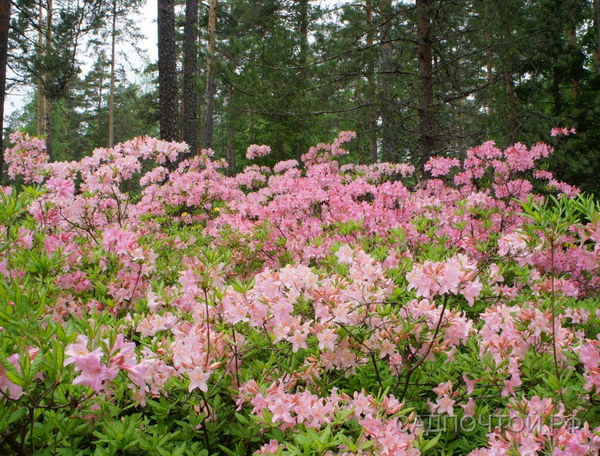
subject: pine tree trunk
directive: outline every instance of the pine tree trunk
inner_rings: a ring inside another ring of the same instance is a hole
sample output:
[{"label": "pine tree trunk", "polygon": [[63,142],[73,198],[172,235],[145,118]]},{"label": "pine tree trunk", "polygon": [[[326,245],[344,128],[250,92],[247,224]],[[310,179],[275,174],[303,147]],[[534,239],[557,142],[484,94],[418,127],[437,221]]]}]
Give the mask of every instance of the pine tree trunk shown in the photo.
[{"label": "pine tree trunk", "polygon": [[159,78],[159,112],[160,134],[161,139],[169,141],[176,141],[178,137],[178,110],[177,87],[176,52],[175,29],[175,21],[174,0],[158,0],[158,56]]},{"label": "pine tree trunk", "polygon": [[504,79],[505,87],[506,85],[508,104],[509,136],[510,143],[515,143],[518,137],[519,125],[517,117],[517,108],[516,104],[517,102],[512,70],[512,64],[509,64],[510,70],[506,72]]},{"label": "pine tree trunk", "polygon": [[306,80],[306,68],[308,52],[308,0],[300,0],[300,56],[300,65],[299,76],[302,82]]},{"label": "pine tree trunk", "polygon": [[[306,102],[307,86],[307,69],[309,44],[308,37],[309,23],[308,10],[308,0],[297,0],[299,11],[298,23],[299,43],[299,69],[298,74],[299,82],[298,86],[301,106],[305,106]],[[304,132],[306,128],[306,117],[299,116],[296,120],[296,127],[300,134],[296,144],[296,157],[301,157],[306,151],[308,145],[305,140]]]},{"label": "pine tree trunk", "polygon": [[96,110],[96,114],[97,130],[100,131],[102,125],[101,120],[102,113],[103,93],[103,89],[104,79],[102,71],[99,76],[98,91],[97,103]]},{"label": "pine tree trunk", "polygon": [[600,0],[594,0],[594,15],[595,37],[595,56],[596,70],[597,74],[600,74]]},{"label": "pine tree trunk", "polygon": [[418,113],[419,125],[419,146],[418,165],[420,170],[431,155],[435,152],[435,148],[437,133],[433,107],[433,81],[431,19],[431,0],[416,0],[417,16],[417,51],[419,88],[420,96]]},{"label": "pine tree trunk", "polygon": [[236,158],[235,153],[235,125],[233,117],[233,103],[234,91],[232,86],[230,85],[228,89],[228,113],[227,120],[228,118],[227,137],[227,151],[228,173],[230,177],[235,175]]},{"label": "pine tree trunk", "polygon": [[108,147],[111,148],[114,146],[114,126],[115,104],[115,80],[116,52],[116,29],[117,13],[116,9],[117,5],[117,1],[113,0],[112,5],[112,19],[111,42],[111,70],[110,83],[109,106],[109,132]]},{"label": "pine tree trunk", "polygon": [[562,99],[560,90],[561,74],[559,67],[555,64],[552,71],[552,77],[550,90],[552,95],[553,103],[553,113],[556,118],[560,117],[562,113]]},{"label": "pine tree trunk", "polygon": [[[494,55],[491,47],[492,43],[492,38],[488,25],[488,30],[486,30],[485,35],[485,67],[486,69],[485,74],[486,80],[488,87],[492,87],[494,76],[493,72],[494,70],[493,59]],[[488,116],[492,116],[495,110],[494,105],[494,99],[488,95],[485,99],[485,103],[487,108],[487,112]],[[485,93],[490,93],[487,89]]]},{"label": "pine tree trunk", "polygon": [[[52,120],[52,101],[48,96],[44,96],[44,126],[46,137],[46,151],[51,161],[53,158],[53,154],[52,145],[53,141]],[[46,30],[45,43],[45,51],[47,57],[51,54],[52,41],[53,4],[53,0],[47,0]],[[49,76],[46,72],[45,80],[47,85],[47,83]]]},{"label": "pine tree trunk", "polygon": [[[572,75],[571,80],[572,95],[574,99],[579,98],[579,78],[575,70]],[[568,31],[569,41],[575,50],[578,44],[577,41],[577,37],[576,32],[575,25],[572,25]]]},{"label": "pine tree trunk", "polygon": [[371,0],[366,0],[365,5],[367,36],[368,57],[367,72],[367,98],[368,106],[369,152],[371,162],[375,164],[378,160],[377,147],[377,117],[376,106],[375,77],[374,73],[375,65],[373,53],[374,38],[373,21],[373,12]]},{"label": "pine tree trunk", "polygon": [[198,0],[186,0],[183,53],[184,54],[183,69],[183,126],[184,130],[183,135],[183,140],[189,145],[191,154],[196,154],[198,147],[198,100],[196,82],[197,84],[197,71],[198,11]]},{"label": "pine tree trunk", "polygon": [[[486,80],[488,85],[491,86],[493,81],[493,73],[492,56],[492,52],[490,48],[491,47],[487,47],[485,51],[486,61]],[[492,116],[494,111],[493,102],[493,98],[488,98],[486,102],[487,104],[487,111],[488,115]]]},{"label": "pine tree trunk", "polygon": [[212,147],[213,140],[214,118],[214,98],[215,94],[214,71],[214,63],[216,47],[216,39],[217,29],[216,24],[217,0],[209,0],[208,26],[209,38],[206,68],[206,74],[205,117],[203,136],[203,144],[204,148],[208,149]]},{"label": "pine tree trunk", "polygon": [[[44,115],[44,83],[42,75],[38,75],[37,80],[37,109],[36,113],[37,129],[37,136],[44,136],[44,131],[43,117]],[[44,52],[44,20],[42,3],[40,2],[39,6],[38,25],[38,39],[37,56],[39,60],[41,60]]]},{"label": "pine tree trunk", "polygon": [[7,66],[8,44],[8,36],[10,25],[10,9],[11,7],[10,0],[0,0],[0,183],[2,182],[4,163],[4,149],[3,145],[4,131],[4,110],[6,91],[6,74]]},{"label": "pine tree trunk", "polygon": [[382,157],[384,162],[395,162],[398,158],[398,153],[395,138],[396,137],[395,126],[393,117],[394,113],[393,106],[394,102],[393,89],[394,78],[393,49],[390,41],[391,23],[389,19],[392,13],[392,4],[391,0],[384,0],[382,3],[382,16],[387,19],[386,24],[382,29],[381,42],[380,68],[382,73],[380,78],[381,94],[380,110],[381,112],[381,127]]}]

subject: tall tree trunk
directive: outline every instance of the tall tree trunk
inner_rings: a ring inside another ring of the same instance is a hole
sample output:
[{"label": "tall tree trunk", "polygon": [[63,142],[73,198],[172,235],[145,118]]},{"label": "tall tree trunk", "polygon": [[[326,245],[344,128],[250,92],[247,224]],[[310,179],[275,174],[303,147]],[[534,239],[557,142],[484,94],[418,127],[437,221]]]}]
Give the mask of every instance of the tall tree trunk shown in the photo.
[{"label": "tall tree trunk", "polygon": [[[485,70],[486,81],[488,85],[487,93],[492,86],[494,77],[493,70],[493,59],[494,55],[491,47],[492,43],[492,39],[491,34],[488,29],[485,34],[486,43],[485,52],[486,72]],[[486,102],[487,112],[488,116],[493,115],[494,111],[494,101],[493,97],[486,96]]]},{"label": "tall tree trunk", "polygon": [[99,78],[98,89],[98,94],[96,110],[97,126],[97,130],[100,131],[101,123],[100,119],[101,119],[102,112],[103,94],[103,89],[104,79],[103,72],[100,72]]},{"label": "tall tree trunk", "polygon": [[[307,68],[309,43],[308,38],[309,22],[308,11],[308,0],[296,0],[299,8],[298,24],[299,42],[299,69],[298,74],[299,82],[298,86],[301,106],[304,106],[306,102],[307,84]],[[299,116],[296,120],[295,126],[300,135],[296,144],[296,157],[301,157],[306,151],[308,146],[304,132],[306,128],[306,117]]]},{"label": "tall tree trunk", "polygon": [[595,56],[596,70],[597,74],[600,74],[600,0],[594,0],[594,16],[595,36],[596,40],[595,41]]},{"label": "tall tree trunk", "polygon": [[308,53],[308,0],[299,0],[300,14],[299,28],[300,34],[300,65],[299,76],[302,81],[306,80],[306,68]]},{"label": "tall tree trunk", "polygon": [[112,5],[112,26],[111,33],[110,56],[110,92],[108,96],[108,147],[114,146],[115,142],[115,81],[116,52],[117,38],[117,0],[113,0]]},{"label": "tall tree trunk", "polygon": [[178,104],[178,118],[181,120],[178,125],[178,141],[184,141],[184,127],[183,122],[185,121],[184,112],[184,102],[183,97]]},{"label": "tall tree trunk", "polygon": [[562,113],[562,99],[560,91],[561,72],[558,65],[554,65],[552,72],[551,88],[551,92],[553,100],[553,113],[555,117],[559,118]]},{"label": "tall tree trunk", "polygon": [[373,50],[374,41],[373,14],[372,4],[371,0],[365,0],[365,7],[367,35],[367,56],[368,60],[367,65],[367,98],[368,106],[369,151],[370,161],[375,164],[378,160],[377,151],[377,120],[375,84],[375,77],[374,73],[375,65]]},{"label": "tall tree trunk", "polygon": [[175,23],[174,0],[158,0],[158,56],[159,78],[159,107],[160,136],[162,140],[172,141],[176,141],[178,137],[178,110],[177,87],[176,52],[175,29]]},{"label": "tall tree trunk", "polygon": [[208,26],[209,38],[206,68],[206,73],[205,118],[203,136],[203,146],[208,149],[212,147],[213,140],[214,118],[214,100],[215,94],[214,71],[214,65],[216,46],[216,39],[217,29],[216,24],[217,4],[217,0],[209,0]]},{"label": "tall tree trunk", "polygon": [[2,182],[4,163],[4,149],[3,145],[4,131],[4,108],[6,92],[6,74],[7,66],[8,44],[8,36],[10,25],[10,0],[0,0],[0,183]]},{"label": "tall tree trunk", "polygon": [[198,147],[198,116],[197,73],[198,9],[198,0],[186,0],[183,52],[184,59],[183,64],[183,126],[184,130],[183,135],[183,140],[189,145],[191,154],[196,154]]},{"label": "tall tree trunk", "polygon": [[435,147],[437,136],[437,132],[435,118],[433,108],[433,77],[432,54],[431,0],[416,0],[417,16],[417,63],[420,95],[419,100],[418,118],[419,120],[419,150],[418,161],[419,169],[422,170],[423,166],[428,159],[435,151]]},{"label": "tall tree trunk", "polygon": [[386,20],[381,35],[380,67],[382,73],[380,78],[381,92],[380,110],[381,114],[381,123],[382,157],[384,162],[396,162],[398,153],[395,139],[396,137],[393,106],[394,102],[393,88],[394,80],[394,53],[390,37],[391,27],[392,4],[391,0],[384,0],[382,3],[382,9],[381,14]]},{"label": "tall tree trunk", "polygon": [[[579,98],[579,80],[578,75],[576,69],[572,74],[571,81],[572,95],[574,99]],[[570,43],[573,47],[575,53],[577,48],[577,44],[576,28],[574,24],[569,27],[568,34]]]},{"label": "tall tree trunk", "polygon": [[108,147],[112,148],[114,144],[114,126],[115,104],[115,82],[116,52],[116,36],[117,6],[117,0],[112,0],[112,18],[111,41],[111,68],[110,83],[109,106],[109,134]]},{"label": "tall tree trunk", "polygon": [[[40,73],[37,77],[37,109],[36,113],[37,129],[37,136],[44,136],[44,126],[43,122],[44,112],[44,81],[42,76]],[[44,25],[43,6],[41,1],[39,5],[38,22],[38,39],[37,56],[38,60],[42,59],[44,52],[44,31],[45,29]]]},{"label": "tall tree trunk", "polygon": [[508,110],[509,130],[508,137],[511,143],[515,143],[518,139],[519,125],[517,113],[517,101],[514,82],[513,78],[512,65],[510,62],[509,65],[510,70],[507,71],[503,79],[505,84],[508,102]]},{"label": "tall tree trunk", "polygon": [[227,120],[228,118],[227,133],[227,152],[228,172],[229,176],[234,176],[235,172],[236,163],[235,148],[235,125],[233,117],[233,102],[234,92],[233,87],[229,84],[228,91],[228,113]]},{"label": "tall tree trunk", "polygon": [[[52,145],[53,141],[52,120],[52,99],[45,95],[44,100],[44,122],[46,138],[46,151],[51,161],[53,158],[53,154]],[[46,30],[45,45],[45,53],[46,57],[50,56],[52,48],[52,32],[53,10],[53,0],[47,0]],[[45,80],[45,84],[48,84],[49,75],[46,71]]]}]

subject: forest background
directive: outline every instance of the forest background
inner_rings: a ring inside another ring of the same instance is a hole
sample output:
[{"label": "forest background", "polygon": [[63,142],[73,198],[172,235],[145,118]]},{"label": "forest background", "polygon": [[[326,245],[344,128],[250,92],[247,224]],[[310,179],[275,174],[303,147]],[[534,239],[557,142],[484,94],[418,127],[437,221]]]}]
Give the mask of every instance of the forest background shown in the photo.
[{"label": "forest background", "polygon": [[[467,149],[492,138],[501,148],[518,141],[528,144],[547,140],[552,127],[576,128],[577,136],[553,141],[556,151],[548,165],[558,178],[594,193],[600,192],[600,11],[599,0],[367,0],[345,1],[280,0],[158,0],[158,9],[143,0],[18,0],[0,2],[0,67],[8,68],[6,80],[0,80],[3,107],[6,90],[26,92],[25,102],[3,121],[4,148],[8,133],[18,129],[44,137],[52,160],[77,160],[97,147],[106,147],[143,134],[189,143],[192,151],[210,147],[227,162],[231,174],[246,166],[245,149],[250,144],[269,144],[273,151],[264,164],[300,157],[314,143],[330,141],[341,130],[357,131],[358,139],[350,147],[349,162],[410,162],[420,167],[431,156],[463,157]],[[141,16],[158,18],[157,59],[142,60],[134,50],[142,44]],[[1,176],[5,180],[5,167],[0,156]]]}]

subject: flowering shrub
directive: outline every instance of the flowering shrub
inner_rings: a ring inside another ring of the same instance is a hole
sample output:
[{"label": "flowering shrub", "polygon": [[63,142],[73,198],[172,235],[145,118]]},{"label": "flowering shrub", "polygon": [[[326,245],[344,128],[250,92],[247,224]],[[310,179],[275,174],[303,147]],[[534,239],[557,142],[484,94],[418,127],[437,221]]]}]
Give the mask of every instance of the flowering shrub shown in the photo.
[{"label": "flowering shrub", "polygon": [[[0,197],[0,444],[4,454],[357,455],[596,455],[600,450],[600,313],[597,308],[600,285],[600,216],[598,203],[539,167],[553,149],[542,143],[529,148],[519,143],[501,151],[492,141],[469,150],[463,159],[434,157],[424,166],[431,178],[415,184],[413,167],[405,164],[345,165],[343,145],[355,136],[344,131],[330,144],[319,144],[301,158],[267,166],[251,165],[234,177],[221,172],[225,164],[208,151],[180,161],[188,146],[141,137],[108,149],[98,149],[79,162],[48,163],[43,142],[20,133],[11,137],[15,145],[6,152],[10,176],[37,187],[4,188]],[[268,146],[249,146],[249,160],[269,153]]]}]

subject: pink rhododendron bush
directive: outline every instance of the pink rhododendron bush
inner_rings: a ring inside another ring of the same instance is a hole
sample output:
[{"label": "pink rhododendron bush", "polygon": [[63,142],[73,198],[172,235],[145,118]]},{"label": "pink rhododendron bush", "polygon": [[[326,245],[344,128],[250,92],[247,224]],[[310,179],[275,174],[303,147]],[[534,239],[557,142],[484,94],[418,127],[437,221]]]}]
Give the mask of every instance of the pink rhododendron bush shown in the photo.
[{"label": "pink rhododendron bush", "polygon": [[426,178],[416,178],[414,167],[404,164],[349,164],[344,147],[355,135],[344,131],[330,144],[319,144],[300,158],[266,166],[270,148],[250,145],[246,158],[257,162],[231,177],[208,150],[190,159],[186,145],[141,137],[108,149],[98,149],[79,162],[49,162],[42,141],[17,132],[6,157],[14,187],[4,188],[0,200],[0,454],[39,455],[527,455],[597,455],[600,451],[600,312],[600,216],[598,203],[557,179],[542,166],[553,149],[544,144],[498,149],[491,141],[466,151],[462,158],[432,157],[425,166]]}]

